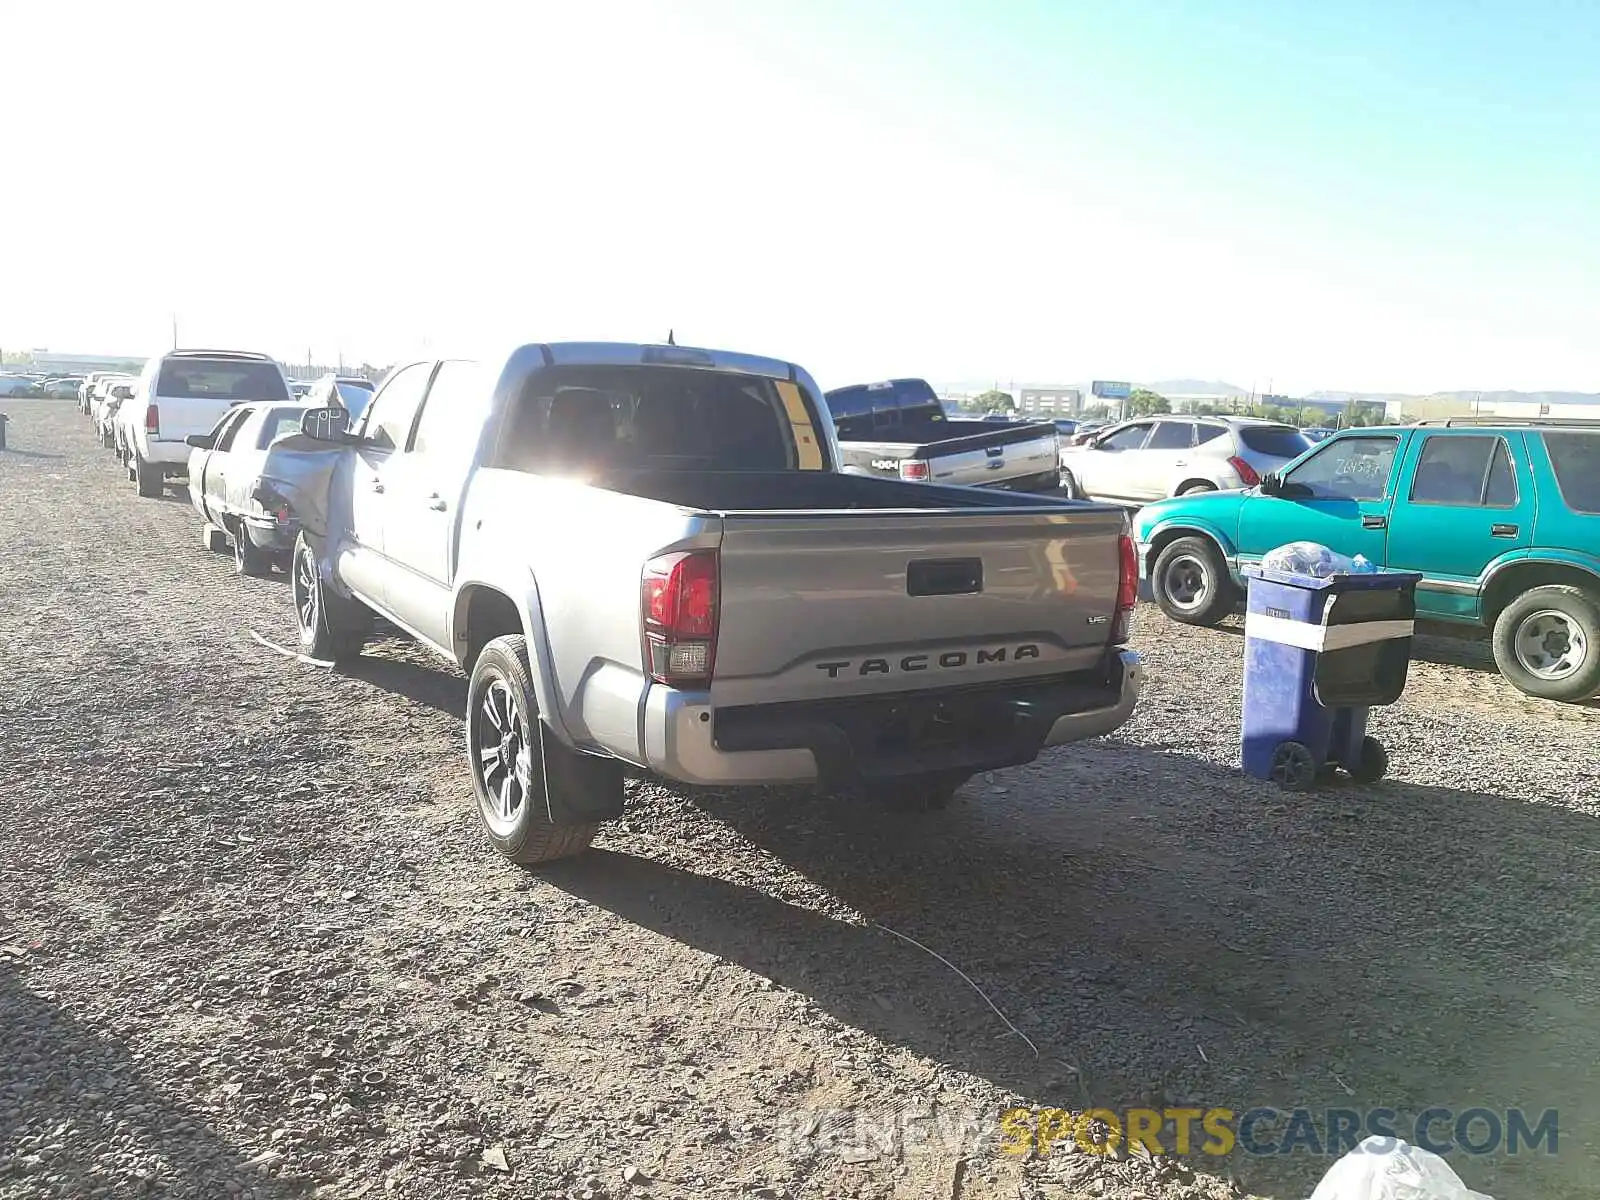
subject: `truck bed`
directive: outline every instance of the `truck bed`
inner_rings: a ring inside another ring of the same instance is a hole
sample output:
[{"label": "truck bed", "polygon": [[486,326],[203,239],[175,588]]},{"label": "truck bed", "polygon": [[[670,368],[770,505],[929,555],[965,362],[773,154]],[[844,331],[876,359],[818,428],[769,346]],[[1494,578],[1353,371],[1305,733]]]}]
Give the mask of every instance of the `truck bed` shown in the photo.
[{"label": "truck bed", "polygon": [[[963,487],[905,482],[898,479],[815,472],[725,472],[633,471],[608,473],[593,482],[606,490],[666,502],[709,513],[846,510],[943,512],[962,509],[1037,508],[1068,512],[1097,507],[1052,496],[990,491]],[[1119,511],[1112,506],[1101,506],[1107,513]]]},{"label": "truck bed", "polygon": [[608,492],[682,506],[686,517],[716,530],[722,602],[712,699],[717,705],[824,699],[1062,675],[1098,665],[1106,650],[1118,591],[1119,546],[1127,518],[1118,508],[1043,497],[825,473],[709,473],[625,472],[590,481]]}]

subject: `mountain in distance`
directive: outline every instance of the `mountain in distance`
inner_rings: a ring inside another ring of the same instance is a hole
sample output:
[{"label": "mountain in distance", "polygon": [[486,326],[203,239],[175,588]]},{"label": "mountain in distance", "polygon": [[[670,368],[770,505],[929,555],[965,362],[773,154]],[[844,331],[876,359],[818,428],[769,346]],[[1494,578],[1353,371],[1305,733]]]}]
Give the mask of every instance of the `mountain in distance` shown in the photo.
[{"label": "mountain in distance", "polygon": [[1306,399],[1340,401],[1348,399],[1363,401],[1446,400],[1469,405],[1479,401],[1490,403],[1530,403],[1555,405],[1574,404],[1600,404],[1600,393],[1592,393],[1568,391],[1526,392],[1511,390],[1456,390],[1422,394],[1406,393],[1373,393],[1320,390],[1308,394]]},{"label": "mountain in distance", "polygon": [[1214,396],[1234,398],[1247,398],[1250,394],[1248,390],[1223,381],[1191,379],[1174,379],[1138,384],[1138,386],[1162,395],[1187,395]]}]

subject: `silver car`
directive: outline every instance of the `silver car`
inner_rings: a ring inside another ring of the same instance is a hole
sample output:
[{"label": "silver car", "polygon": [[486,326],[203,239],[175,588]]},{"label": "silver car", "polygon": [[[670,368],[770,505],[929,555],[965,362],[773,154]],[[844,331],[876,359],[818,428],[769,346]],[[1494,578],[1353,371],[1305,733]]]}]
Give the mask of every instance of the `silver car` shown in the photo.
[{"label": "silver car", "polygon": [[1141,503],[1193,492],[1237,489],[1256,485],[1264,474],[1279,469],[1314,444],[1299,429],[1285,424],[1251,418],[1163,415],[1124,422],[1104,429],[1083,445],[1063,445],[1060,455],[1063,489],[1069,497]]}]

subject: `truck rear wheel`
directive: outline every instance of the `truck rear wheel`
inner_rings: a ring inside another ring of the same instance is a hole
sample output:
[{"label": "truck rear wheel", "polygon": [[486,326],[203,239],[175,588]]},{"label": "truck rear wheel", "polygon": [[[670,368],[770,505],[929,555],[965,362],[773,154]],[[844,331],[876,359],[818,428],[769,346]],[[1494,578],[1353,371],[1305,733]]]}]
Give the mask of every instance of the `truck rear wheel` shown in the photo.
[{"label": "truck rear wheel", "polygon": [[474,662],[467,698],[466,719],[471,772],[480,815],[491,842],[506,859],[522,864],[537,864],[574,856],[587,849],[599,827],[597,823],[557,825],[550,820],[546,795],[541,731],[525,639],[522,635],[507,635],[490,640]]},{"label": "truck rear wheel", "polygon": [[894,782],[873,791],[882,806],[892,812],[907,814],[917,814],[939,811],[948,807],[959,788],[971,779],[971,773],[962,773],[920,776]]}]

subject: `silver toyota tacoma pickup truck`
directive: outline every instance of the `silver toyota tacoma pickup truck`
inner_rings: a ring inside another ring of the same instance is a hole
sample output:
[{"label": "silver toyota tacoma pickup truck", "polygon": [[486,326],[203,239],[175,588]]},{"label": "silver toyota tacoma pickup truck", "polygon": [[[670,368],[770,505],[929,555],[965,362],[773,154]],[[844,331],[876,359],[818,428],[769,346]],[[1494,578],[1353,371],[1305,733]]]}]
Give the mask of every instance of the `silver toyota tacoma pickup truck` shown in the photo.
[{"label": "silver toyota tacoma pickup truck", "polygon": [[466,670],[469,766],[481,816],[494,845],[512,861],[538,863],[582,851],[601,822],[622,812],[624,775],[639,770],[692,785],[820,784],[915,810],[939,807],[975,772],[1031,762],[1044,747],[1108,733],[1130,717],[1141,685],[1140,658],[1125,648],[1138,573],[1122,511],[1108,505],[844,474],[834,428],[811,376],[788,362],[677,346],[528,344],[495,359],[411,362],[390,374],[353,430],[341,409],[311,409],[299,434],[276,445],[297,474],[280,481],[301,523],[291,580],[303,651],[333,661],[359,653],[377,613]]}]

